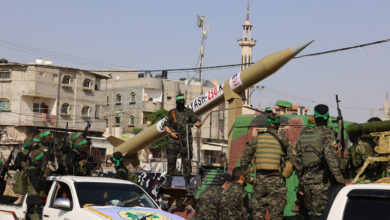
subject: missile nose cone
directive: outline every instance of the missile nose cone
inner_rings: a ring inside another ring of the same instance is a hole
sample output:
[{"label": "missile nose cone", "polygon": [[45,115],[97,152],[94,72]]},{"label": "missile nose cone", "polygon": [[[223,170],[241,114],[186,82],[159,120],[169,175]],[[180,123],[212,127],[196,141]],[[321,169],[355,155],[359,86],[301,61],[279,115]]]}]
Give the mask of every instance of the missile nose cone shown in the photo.
[{"label": "missile nose cone", "polygon": [[294,47],[291,48],[292,52],[294,55],[294,56],[296,55],[304,49],[314,41],[313,39],[312,41],[310,41],[301,45]]}]

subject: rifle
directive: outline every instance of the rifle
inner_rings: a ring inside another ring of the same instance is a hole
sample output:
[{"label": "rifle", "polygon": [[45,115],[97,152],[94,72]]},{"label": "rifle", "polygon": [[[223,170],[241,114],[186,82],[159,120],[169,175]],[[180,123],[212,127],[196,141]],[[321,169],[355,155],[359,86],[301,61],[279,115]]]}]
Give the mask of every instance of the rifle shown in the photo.
[{"label": "rifle", "polygon": [[64,135],[63,142],[62,148],[63,146],[63,148],[66,147],[68,140],[68,122],[66,122],[65,137]]},{"label": "rifle", "polygon": [[84,138],[86,138],[88,134],[88,130],[89,130],[91,126],[91,122],[89,121],[87,121],[87,124],[84,130],[82,135],[83,135]]},{"label": "rifle", "polygon": [[170,110],[172,111],[170,112],[173,122],[174,122],[173,125],[172,125],[175,130],[176,133],[178,133],[179,142],[180,146],[180,149],[183,150],[184,148],[183,144],[184,142],[183,131],[184,133],[185,129],[177,123],[176,116],[174,110]]},{"label": "rifle", "polygon": [[1,169],[0,175],[0,185],[1,183],[0,190],[0,195],[2,196],[5,190],[6,186],[6,182],[5,177],[8,171],[9,165],[13,157],[13,154],[16,148],[16,146],[14,146],[8,157],[6,162],[3,165]]},{"label": "rifle", "polygon": [[344,156],[345,145],[344,132],[344,125],[343,118],[340,107],[339,106],[340,101],[337,94],[336,95],[336,100],[338,115],[336,119],[336,120],[331,121],[334,123],[338,123],[338,127],[337,140],[340,147],[341,145],[341,149],[338,150],[339,153],[341,158]]},{"label": "rifle", "polygon": [[46,168],[52,152],[53,150],[53,148],[55,144],[54,139],[53,139],[47,151],[45,152],[44,153],[43,161],[41,167],[41,172],[44,173]]}]

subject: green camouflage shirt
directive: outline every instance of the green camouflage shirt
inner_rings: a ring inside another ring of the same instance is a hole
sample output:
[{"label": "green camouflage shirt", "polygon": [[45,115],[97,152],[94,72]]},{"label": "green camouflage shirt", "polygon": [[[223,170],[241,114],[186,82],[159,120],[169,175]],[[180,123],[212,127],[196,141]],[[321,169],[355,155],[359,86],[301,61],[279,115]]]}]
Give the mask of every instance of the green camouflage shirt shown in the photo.
[{"label": "green camouflage shirt", "polygon": [[233,182],[231,186],[230,186],[222,192],[221,204],[220,215],[221,219],[226,220],[242,220],[249,219],[249,216],[250,217],[248,208],[249,206],[249,200],[248,195],[244,188],[241,184],[237,182]]},{"label": "green camouflage shirt", "polygon": [[334,133],[331,129],[326,126],[318,126],[313,128],[313,136],[315,132],[320,132],[321,141],[323,152],[321,152],[323,156],[322,163],[318,166],[311,168],[306,169],[308,170],[303,170],[303,166],[301,166],[301,160],[302,152],[306,146],[302,146],[300,138],[298,141],[297,144],[297,162],[300,169],[301,180],[305,183],[320,183],[324,181],[325,170],[329,170],[331,174],[335,178],[337,182],[342,182],[344,179],[340,167],[340,161],[337,155],[337,148],[333,144],[335,138]]},{"label": "green camouflage shirt", "polygon": [[[189,108],[185,108],[182,112],[176,109],[173,109],[168,112],[167,119],[164,124],[164,126],[166,126],[170,128],[172,132],[182,133],[185,139],[186,135],[186,125],[189,124],[193,124],[200,120],[199,119],[193,111],[193,110]],[[176,117],[176,121],[177,127],[175,124],[171,113],[173,110]],[[189,138],[192,142],[192,138],[191,129],[188,129],[188,134]],[[178,140],[171,137],[170,138],[170,142],[178,142]]]},{"label": "green camouflage shirt", "polygon": [[222,219],[219,217],[219,213],[221,209],[221,201],[223,188],[220,186],[211,186],[207,189],[200,195],[198,204],[198,208],[196,212],[195,219],[198,220],[217,220]]}]

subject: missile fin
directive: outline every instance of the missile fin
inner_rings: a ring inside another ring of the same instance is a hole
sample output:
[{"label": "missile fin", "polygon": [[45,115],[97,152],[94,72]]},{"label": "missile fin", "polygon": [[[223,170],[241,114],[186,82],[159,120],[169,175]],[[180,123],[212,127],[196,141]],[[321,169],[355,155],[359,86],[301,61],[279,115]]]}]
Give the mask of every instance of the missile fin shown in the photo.
[{"label": "missile fin", "polygon": [[118,138],[113,136],[108,136],[110,137],[106,138],[108,142],[109,142],[115,147],[116,147],[121,144],[125,142],[124,140]]}]

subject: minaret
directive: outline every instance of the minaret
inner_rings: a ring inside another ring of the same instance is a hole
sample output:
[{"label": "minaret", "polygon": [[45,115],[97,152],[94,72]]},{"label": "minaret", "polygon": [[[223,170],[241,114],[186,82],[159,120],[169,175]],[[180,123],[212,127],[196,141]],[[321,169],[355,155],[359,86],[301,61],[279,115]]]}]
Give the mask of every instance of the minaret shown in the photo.
[{"label": "minaret", "polygon": [[[252,39],[251,33],[252,25],[250,24],[249,15],[249,0],[248,0],[247,5],[246,20],[243,26],[243,36],[239,41],[238,39],[238,43],[241,48],[241,71],[242,71],[250,66],[250,63],[252,63],[252,49],[256,44],[256,40]],[[249,88],[245,90],[245,100],[244,104],[246,104],[250,105],[250,88]]]}]

